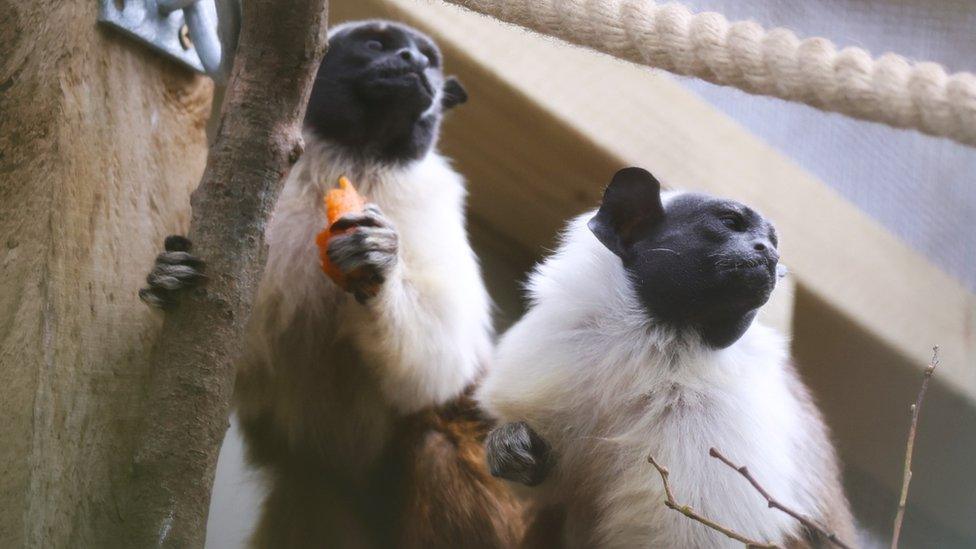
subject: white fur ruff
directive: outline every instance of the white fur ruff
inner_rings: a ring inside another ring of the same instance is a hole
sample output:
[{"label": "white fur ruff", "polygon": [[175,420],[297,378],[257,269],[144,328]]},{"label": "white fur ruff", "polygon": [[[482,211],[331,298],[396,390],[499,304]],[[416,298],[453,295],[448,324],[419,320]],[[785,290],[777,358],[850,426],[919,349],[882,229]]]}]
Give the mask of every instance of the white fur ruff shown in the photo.
[{"label": "white fur ruff", "polygon": [[339,176],[347,176],[367,200],[378,205],[395,226],[399,236],[399,260],[377,296],[364,306],[345,298],[335,316],[339,332],[354,341],[367,366],[374,369],[381,392],[402,414],[442,403],[456,396],[477,377],[490,352],[491,336],[490,304],[475,256],[467,240],[464,211],[465,189],[463,180],[437,152],[431,152],[421,160],[397,166],[380,165],[366,166],[312,135],[306,134],[306,151],[287,178],[267,231],[269,255],[263,292],[281,300],[277,322],[286,327],[292,315],[317,314],[330,305],[323,296],[336,295],[331,282],[320,270],[314,236],[326,226],[323,199],[326,189],[336,186]]},{"label": "white fur ruff", "polygon": [[805,469],[804,449],[817,447],[812,437],[823,436],[817,424],[806,430],[809,414],[793,387],[785,340],[769,329],[756,323],[733,345],[723,350],[710,350],[693,337],[666,330],[648,318],[630,285],[620,260],[604,247],[585,226],[592,212],[572,221],[557,252],[538,267],[527,284],[533,304],[527,315],[500,339],[493,368],[477,395],[484,406],[503,421],[525,420],[551,443],[557,459],[556,469],[536,494],[542,499],[568,505],[566,538],[570,546],[700,548],[742,546],[664,506],[663,483],[646,458],[651,455],[668,468],[675,498],[711,519],[758,540],[778,542],[799,532],[794,519],[770,508],[743,477],[708,455],[709,447],[716,447],[737,464],[745,464],[771,494],[802,512],[814,514],[821,481]]}]

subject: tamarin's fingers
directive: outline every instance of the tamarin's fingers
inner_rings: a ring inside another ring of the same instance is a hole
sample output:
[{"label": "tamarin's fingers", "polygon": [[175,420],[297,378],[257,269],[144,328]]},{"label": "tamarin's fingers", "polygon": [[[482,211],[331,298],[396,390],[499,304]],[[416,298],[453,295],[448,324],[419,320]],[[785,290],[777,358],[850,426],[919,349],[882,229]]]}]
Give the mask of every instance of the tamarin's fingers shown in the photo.
[{"label": "tamarin's fingers", "polygon": [[[365,250],[346,255],[330,254],[329,259],[338,269],[349,277],[355,276],[359,279],[368,274],[381,281],[385,279],[385,275],[393,266],[396,262],[396,254],[390,253]],[[347,286],[352,282],[350,279]],[[334,251],[330,247],[330,252]]]},{"label": "tamarin's fingers", "polygon": [[360,226],[351,231],[335,234],[329,238],[325,252],[329,264],[341,274],[341,287],[352,294],[358,302],[362,304],[379,293],[388,273],[398,261],[398,233],[391,227]]},{"label": "tamarin's fingers", "polygon": [[142,301],[152,307],[163,309],[169,309],[178,303],[179,293],[198,284],[207,278],[203,272],[205,265],[203,261],[189,253],[192,246],[191,242],[183,236],[171,235],[166,238],[164,244],[165,251],[158,255],[153,268],[147,276],[146,281],[149,286],[139,290],[139,296]]},{"label": "tamarin's fingers", "polygon": [[549,444],[524,422],[514,422],[501,425],[489,433],[486,440],[486,459],[491,474],[496,477],[520,483],[529,486],[536,486],[545,480],[552,465],[552,459]]},{"label": "tamarin's fingers", "polygon": [[385,225],[381,220],[373,216],[361,213],[355,214],[348,214],[340,218],[329,227],[331,232],[336,233],[351,229],[362,227],[384,227]]},{"label": "tamarin's fingers", "polygon": [[354,297],[358,303],[362,305],[367,303],[367,301],[378,294],[379,289],[379,285],[373,285],[371,286],[366,286],[353,290]]},{"label": "tamarin's fingers", "polygon": [[140,300],[152,307],[160,309],[167,309],[171,307],[172,302],[167,296],[165,291],[157,291],[151,288],[141,288],[138,293]]},{"label": "tamarin's fingers", "polygon": [[185,285],[189,285],[206,277],[203,273],[188,265],[176,264],[157,263],[153,270],[148,275],[146,281],[151,287],[156,286],[161,286],[167,289],[178,289]]},{"label": "tamarin's fingers", "polygon": [[[147,277],[147,282],[152,286],[163,286],[169,289],[175,289],[204,278],[203,274],[189,266],[183,265],[176,265],[158,264]],[[173,287],[168,287],[164,281],[170,279],[177,281]]]},{"label": "tamarin's fingers", "polygon": [[204,262],[198,258],[184,251],[167,251],[159,254],[156,259],[156,264],[185,265],[197,269],[204,267]]},{"label": "tamarin's fingers", "polygon": [[370,298],[374,297],[379,293],[386,278],[385,274],[376,266],[368,264],[364,264],[363,266],[349,272],[346,277],[346,290],[351,293],[360,304],[365,304]]},{"label": "tamarin's fingers", "polygon": [[350,255],[344,256],[340,259],[336,259],[334,255],[330,253],[330,260],[343,272],[347,274],[352,274],[364,269],[374,270],[381,274],[390,268],[396,261],[395,255],[387,253],[371,251],[363,251]]},{"label": "tamarin's fingers", "polygon": [[164,244],[164,250],[172,252],[189,252],[192,247],[192,242],[184,236],[180,235],[171,235],[166,237]]},{"label": "tamarin's fingers", "polygon": [[344,215],[331,224],[330,231],[334,233],[341,232],[350,228],[365,227],[392,228],[392,224],[375,205],[368,205],[362,212],[352,213]]},{"label": "tamarin's fingers", "polygon": [[348,255],[354,255],[361,252],[373,251],[391,253],[398,249],[398,235],[394,230],[386,228],[362,228],[355,231],[331,237],[328,244],[328,252],[330,259],[340,259]]}]

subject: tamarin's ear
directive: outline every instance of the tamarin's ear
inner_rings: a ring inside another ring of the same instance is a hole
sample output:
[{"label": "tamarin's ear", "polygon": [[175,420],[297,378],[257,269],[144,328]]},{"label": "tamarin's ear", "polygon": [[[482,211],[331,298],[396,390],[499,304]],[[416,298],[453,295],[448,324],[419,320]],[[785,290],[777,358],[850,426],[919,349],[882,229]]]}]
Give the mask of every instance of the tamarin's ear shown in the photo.
[{"label": "tamarin's ear", "polygon": [[619,256],[626,245],[630,243],[636,230],[658,222],[664,217],[664,211],[660,193],[660,184],[652,174],[643,169],[634,166],[618,170],[605,190],[602,203],[597,213],[588,223],[588,227],[605,246]]},{"label": "tamarin's ear", "polygon": [[443,91],[441,103],[443,109],[447,110],[467,101],[468,95],[465,89],[454,76],[446,78],[442,87]]}]

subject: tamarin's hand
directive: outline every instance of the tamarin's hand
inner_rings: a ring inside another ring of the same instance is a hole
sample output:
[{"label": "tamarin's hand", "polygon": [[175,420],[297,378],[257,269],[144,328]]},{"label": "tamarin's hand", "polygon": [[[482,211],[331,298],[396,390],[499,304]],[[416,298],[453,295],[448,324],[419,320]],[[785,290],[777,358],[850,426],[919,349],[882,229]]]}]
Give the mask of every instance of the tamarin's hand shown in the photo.
[{"label": "tamarin's hand", "polygon": [[368,204],[361,212],[344,215],[329,227],[335,235],[328,240],[327,254],[330,262],[344,274],[344,289],[354,295],[358,302],[363,303],[376,295],[398,261],[398,235],[392,223],[375,204]]},{"label": "tamarin's hand", "polygon": [[142,301],[151,306],[162,309],[170,309],[178,303],[180,294],[185,290],[196,286],[206,278],[203,271],[205,265],[203,261],[189,253],[192,247],[190,240],[183,236],[177,235],[170,235],[165,239],[164,246],[165,251],[158,255],[153,268],[147,277],[148,286],[139,290],[139,296]]},{"label": "tamarin's hand", "polygon": [[524,422],[510,422],[497,427],[488,434],[485,444],[486,450],[486,458],[490,473],[494,476],[529,486],[536,486],[545,480],[554,462],[548,443]]}]

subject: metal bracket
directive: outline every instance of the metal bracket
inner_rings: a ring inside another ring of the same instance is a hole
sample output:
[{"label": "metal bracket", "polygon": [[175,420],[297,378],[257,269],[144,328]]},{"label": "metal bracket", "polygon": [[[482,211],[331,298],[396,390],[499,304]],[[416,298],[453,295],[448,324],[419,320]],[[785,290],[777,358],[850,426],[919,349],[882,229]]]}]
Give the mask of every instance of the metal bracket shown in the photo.
[{"label": "metal bracket", "polygon": [[99,22],[143,43],[157,51],[195,71],[206,74],[219,83],[225,82],[229,63],[221,57],[221,44],[217,30],[217,14],[214,0],[99,0]]}]

